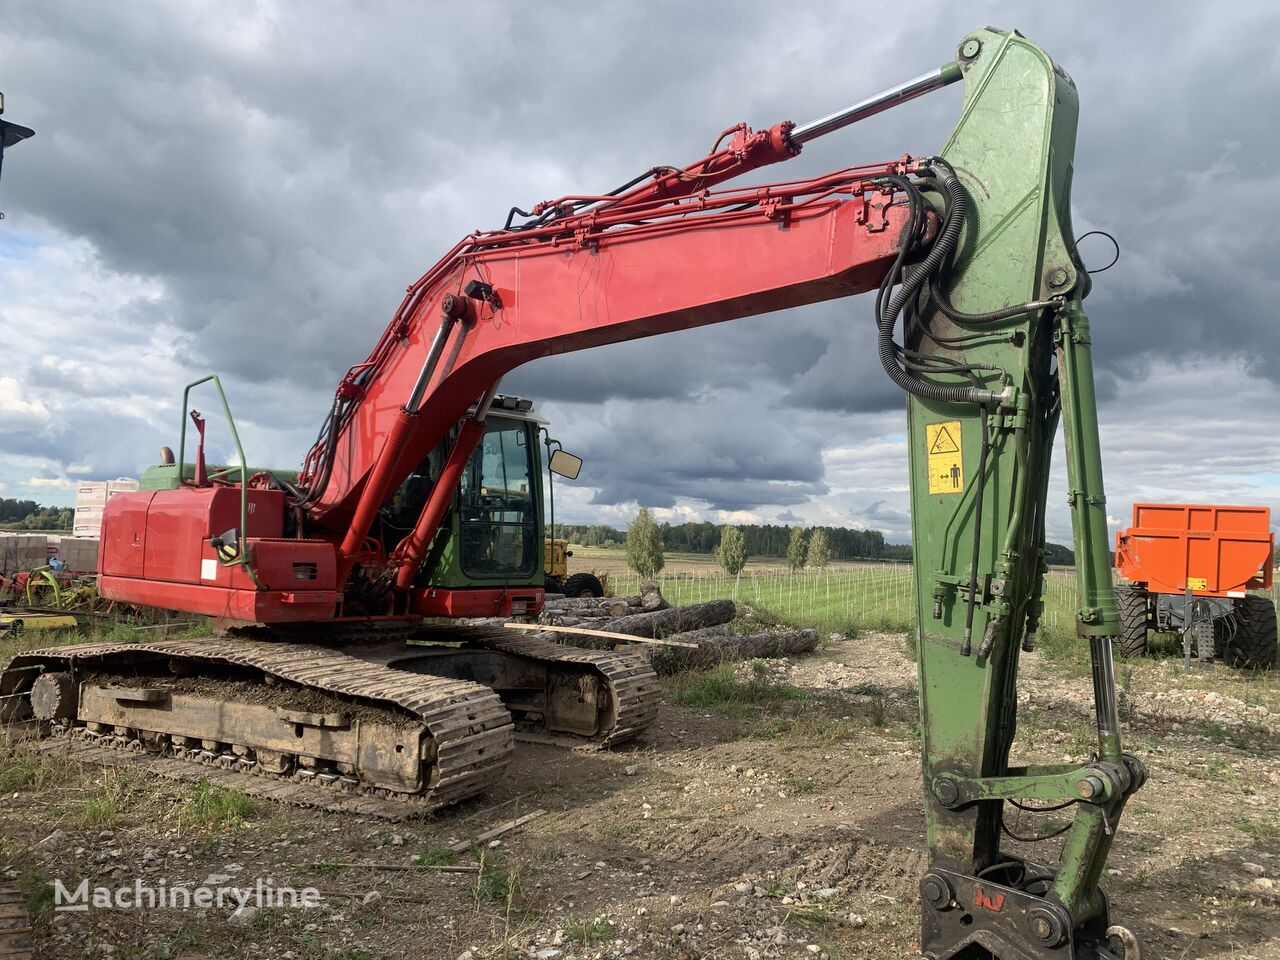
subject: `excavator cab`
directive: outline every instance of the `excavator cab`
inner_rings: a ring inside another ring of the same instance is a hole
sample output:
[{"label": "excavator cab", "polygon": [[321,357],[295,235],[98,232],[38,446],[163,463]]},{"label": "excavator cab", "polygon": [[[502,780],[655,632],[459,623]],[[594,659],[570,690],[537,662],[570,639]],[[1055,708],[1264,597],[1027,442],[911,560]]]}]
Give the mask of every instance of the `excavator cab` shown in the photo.
[{"label": "excavator cab", "polygon": [[[452,503],[422,563],[415,583],[429,606],[457,616],[460,609],[476,610],[475,616],[505,610],[513,590],[521,594],[544,587],[555,592],[565,572],[566,543],[550,536],[546,505],[552,493],[546,471],[570,478],[576,477],[583,461],[561,449],[543,456],[546,421],[534,414],[531,400],[498,395],[483,436],[462,471]],[[442,468],[449,446],[441,443],[405,481],[383,509],[384,540],[391,544],[406,534],[423,509]]]}]

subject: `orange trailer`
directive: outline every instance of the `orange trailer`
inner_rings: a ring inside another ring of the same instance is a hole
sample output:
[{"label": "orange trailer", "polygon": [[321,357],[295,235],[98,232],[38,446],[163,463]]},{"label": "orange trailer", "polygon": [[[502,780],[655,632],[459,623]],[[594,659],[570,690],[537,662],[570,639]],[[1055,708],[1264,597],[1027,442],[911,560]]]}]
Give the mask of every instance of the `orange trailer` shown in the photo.
[{"label": "orange trailer", "polygon": [[1277,637],[1274,601],[1248,591],[1272,588],[1275,537],[1270,528],[1270,508],[1254,506],[1135,503],[1132,527],[1117,534],[1115,565],[1123,581],[1116,588],[1123,629],[1118,642],[1122,652],[1133,656],[1146,650],[1148,630],[1181,630],[1189,661],[1192,645],[1204,666],[1219,658],[1246,667],[1270,667],[1276,663]]}]

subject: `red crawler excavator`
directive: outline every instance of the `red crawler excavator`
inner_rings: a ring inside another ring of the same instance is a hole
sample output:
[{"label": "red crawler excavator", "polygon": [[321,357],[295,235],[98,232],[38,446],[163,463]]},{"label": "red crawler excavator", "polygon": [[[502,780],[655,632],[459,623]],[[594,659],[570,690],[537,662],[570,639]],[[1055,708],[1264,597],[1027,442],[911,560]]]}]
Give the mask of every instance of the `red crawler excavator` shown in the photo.
[{"label": "red crawler excavator", "polygon": [[[655,710],[656,681],[644,660],[452,627],[430,631],[448,644],[422,644],[422,618],[537,611],[542,601],[542,538],[531,436],[509,415],[498,385],[508,370],[540,357],[871,292],[880,364],[908,401],[925,805],[930,865],[921,882],[924,956],[945,960],[1136,960],[1141,950],[1130,931],[1112,924],[1099,880],[1126,800],[1144,782],[1143,764],[1121,749],[1110,648],[1119,623],[1112,591],[1085,297],[1091,284],[1076,252],[1069,211],[1078,96],[1069,76],[1019,33],[986,29],[967,34],[946,66],[811,123],[727,129],[711,154],[684,167],[655,166],[611,192],[568,196],[512,211],[502,228],[468,235],[414,283],[371,353],[344,375],[301,472],[206,465],[202,440],[188,464],[184,421],[178,461],[149,470],[145,490],[113,497],[104,515],[100,592],[114,599],[214,616],[225,626],[259,632],[198,640],[56,648],[18,655],[0,680],[4,716],[90,749],[153,752],[160,762],[252,778],[275,790],[361,803],[456,801],[483,789],[502,771],[516,735],[610,745],[641,732]],[[1097,749],[1071,763],[1035,767],[1012,762],[1019,654],[1032,647],[1042,610],[1046,484],[1058,420],[1064,421],[1080,596],[1076,630],[1092,650]],[[960,121],[936,154],[847,167],[816,177],[734,189],[723,182],[795,156],[809,141],[953,82],[965,87]],[[1004,848],[1005,814],[1011,804],[1066,810],[1061,852],[1050,865]]]}]

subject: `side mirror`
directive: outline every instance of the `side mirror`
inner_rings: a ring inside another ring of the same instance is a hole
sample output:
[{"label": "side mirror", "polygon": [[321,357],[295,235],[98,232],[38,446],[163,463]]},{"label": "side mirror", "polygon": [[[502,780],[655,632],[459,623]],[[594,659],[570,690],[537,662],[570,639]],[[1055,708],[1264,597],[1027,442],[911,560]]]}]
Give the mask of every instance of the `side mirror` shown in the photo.
[{"label": "side mirror", "polygon": [[550,472],[570,480],[577,480],[583,463],[581,458],[561,450],[556,450],[551,456],[549,463]]},{"label": "side mirror", "polygon": [[210,538],[209,543],[221,560],[225,562],[229,562],[237,558],[239,554],[238,531],[234,527],[220,535],[216,535]]}]

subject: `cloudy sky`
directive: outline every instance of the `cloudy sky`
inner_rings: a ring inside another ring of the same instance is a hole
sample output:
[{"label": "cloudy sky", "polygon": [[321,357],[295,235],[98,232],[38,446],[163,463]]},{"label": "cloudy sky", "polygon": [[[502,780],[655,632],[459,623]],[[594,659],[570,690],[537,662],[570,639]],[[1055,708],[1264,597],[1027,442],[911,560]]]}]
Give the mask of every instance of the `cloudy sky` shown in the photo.
[{"label": "cloudy sky", "polygon": [[[510,205],[608,188],[657,163],[690,163],[726,125],[803,121],[950,60],[956,42],[975,25],[1013,26],[1043,45],[1073,76],[1083,101],[1073,203],[1076,229],[1108,228],[1125,253],[1090,296],[1111,514],[1124,519],[1136,498],[1277,504],[1280,499],[1280,234],[1276,222],[1280,7],[1272,3],[1131,5],[917,2],[899,17],[879,3],[512,2],[98,3],[8,0],[0,23],[0,80],[10,120],[36,127],[37,137],[7,154],[0,201],[0,494],[68,504],[75,479],[135,475],[177,436],[181,384],[211,370],[223,374],[251,462],[296,466],[314,435],[338,377],[374,343],[409,282],[471,228],[499,226]],[[558,517],[623,524],[644,503],[665,517],[877,527],[897,541],[909,538],[903,404],[874,361],[870,301],[860,298],[537,362],[513,374],[504,386],[537,399],[565,445],[588,459],[581,482],[558,487]],[[811,144],[786,173],[796,176],[938,148],[955,121],[961,94],[957,86]],[[1061,468],[1052,486],[1051,539],[1070,539]],[[1102,243],[1081,250],[1095,264],[1110,253]]]}]

